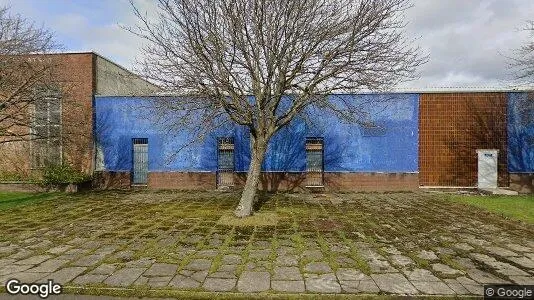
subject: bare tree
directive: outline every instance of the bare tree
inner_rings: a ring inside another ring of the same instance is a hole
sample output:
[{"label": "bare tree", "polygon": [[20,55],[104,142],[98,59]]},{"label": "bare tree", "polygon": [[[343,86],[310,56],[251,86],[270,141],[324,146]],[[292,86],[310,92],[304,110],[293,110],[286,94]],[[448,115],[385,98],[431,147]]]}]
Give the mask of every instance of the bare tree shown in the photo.
[{"label": "bare tree", "polygon": [[[510,163],[519,168],[528,169],[529,161],[529,156],[524,154],[525,149],[532,149],[534,146],[534,134],[526,129],[534,125],[534,93],[528,92],[523,99],[516,99],[510,113],[509,126],[512,132],[509,132],[510,144],[509,148],[512,159]],[[527,43],[516,49],[512,57],[506,56],[510,64],[513,85],[531,90],[534,82],[534,21],[529,21],[523,29],[529,34],[529,39]]]},{"label": "bare tree", "polygon": [[146,40],[147,44],[143,49],[142,71],[150,79],[159,83],[170,92],[182,95],[179,100],[158,104],[163,111],[156,115],[171,117],[170,124],[193,127],[193,133],[201,136],[229,121],[249,128],[251,139],[251,161],[241,199],[234,213],[239,217],[250,216],[258,185],[261,167],[269,141],[274,134],[310,108],[331,111],[341,118],[355,123],[363,112],[346,98],[328,97],[333,93],[383,89],[412,78],[415,68],[426,60],[418,55],[418,48],[411,45],[403,36],[403,11],[410,6],[406,0],[165,0],[158,0],[158,15],[154,18],[143,13],[131,2],[140,25],[127,29]]},{"label": "bare tree", "polygon": [[534,78],[534,21],[529,21],[523,30],[529,33],[530,39],[526,44],[517,49],[512,57],[506,57],[509,61],[512,68],[513,75],[520,85],[525,83],[523,82],[531,83]]},{"label": "bare tree", "polygon": [[10,15],[7,7],[0,7],[0,144],[10,142],[27,140],[39,137],[38,133],[31,133],[29,129],[31,125],[32,119],[29,114],[30,108],[37,100],[49,97],[52,89],[58,89],[52,80],[54,64],[46,57],[34,55],[47,53],[59,47],[53,40],[53,33],[18,15]]}]

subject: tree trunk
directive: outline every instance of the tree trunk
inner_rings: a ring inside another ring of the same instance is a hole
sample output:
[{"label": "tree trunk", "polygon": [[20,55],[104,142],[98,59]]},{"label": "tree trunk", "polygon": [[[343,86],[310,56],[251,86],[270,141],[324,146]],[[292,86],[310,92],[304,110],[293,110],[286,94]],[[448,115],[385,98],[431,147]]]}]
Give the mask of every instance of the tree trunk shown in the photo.
[{"label": "tree trunk", "polygon": [[240,218],[249,216],[252,214],[253,204],[256,195],[261,173],[261,167],[266,150],[266,142],[262,140],[258,139],[253,141],[253,144],[251,156],[251,160],[244,189],[242,193],[240,201],[238,206],[234,212],[235,216],[240,217]]}]

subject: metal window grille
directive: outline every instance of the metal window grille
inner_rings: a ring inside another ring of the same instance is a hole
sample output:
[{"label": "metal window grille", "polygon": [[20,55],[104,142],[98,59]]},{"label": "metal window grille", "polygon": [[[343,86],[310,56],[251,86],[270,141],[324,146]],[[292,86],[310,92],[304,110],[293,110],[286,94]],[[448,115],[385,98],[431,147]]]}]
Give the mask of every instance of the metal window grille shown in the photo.
[{"label": "metal window grille", "polygon": [[148,180],[148,138],[132,138],[133,148],[133,159],[132,182],[134,184],[147,184]]},{"label": "metal window grille", "polygon": [[323,138],[306,138],[306,186],[323,186],[324,182],[323,180],[324,170],[324,162],[323,157],[324,155]]},{"label": "metal window grille", "polygon": [[217,146],[217,187],[230,186],[234,186],[234,171],[235,167],[234,158],[234,139],[230,137],[224,137],[218,139]]},{"label": "metal window grille", "polygon": [[61,163],[62,159],[61,126],[61,99],[58,97],[44,97],[35,101],[33,118],[31,131],[32,133],[31,154],[32,158],[32,168],[40,168],[50,164],[56,165]]}]

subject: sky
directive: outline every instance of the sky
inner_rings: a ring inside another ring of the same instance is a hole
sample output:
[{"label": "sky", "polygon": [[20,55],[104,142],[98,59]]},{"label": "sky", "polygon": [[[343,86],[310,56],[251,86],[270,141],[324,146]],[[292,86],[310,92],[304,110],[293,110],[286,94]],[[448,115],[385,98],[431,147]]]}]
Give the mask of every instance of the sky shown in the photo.
[{"label": "sky", "polygon": [[[523,29],[529,20],[534,20],[534,0],[412,0],[413,6],[406,11],[406,36],[420,47],[423,54],[428,55],[428,62],[418,69],[419,79],[403,84],[407,88],[458,87],[482,87],[489,88],[507,86],[513,75],[507,57],[513,56],[514,50],[534,38]],[[19,14],[54,31],[58,40],[66,51],[94,51],[132,70],[136,69],[136,59],[141,59],[141,51],[142,40],[121,27],[136,25],[136,20],[128,0],[0,0],[0,6],[9,6],[12,13]],[[151,0],[135,0],[136,5],[143,11],[153,11],[155,6]]]}]

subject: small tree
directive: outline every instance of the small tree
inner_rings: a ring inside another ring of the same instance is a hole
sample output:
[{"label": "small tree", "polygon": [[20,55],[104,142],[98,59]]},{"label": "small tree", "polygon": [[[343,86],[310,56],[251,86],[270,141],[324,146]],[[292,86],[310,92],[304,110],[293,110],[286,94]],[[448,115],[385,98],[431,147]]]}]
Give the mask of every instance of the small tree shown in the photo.
[{"label": "small tree", "polygon": [[53,40],[53,34],[45,28],[37,26],[32,22],[18,15],[10,15],[7,7],[0,7],[0,144],[9,142],[29,140],[35,138],[40,138],[38,134],[29,132],[32,119],[29,114],[30,107],[38,100],[49,96],[52,89],[58,90],[58,86],[53,82],[52,77],[54,65],[49,59],[41,56],[36,56],[32,54],[45,54],[59,47]]},{"label": "small tree", "polygon": [[406,42],[401,30],[404,26],[402,12],[409,6],[405,0],[158,0],[158,17],[151,18],[132,5],[141,25],[127,29],[148,41],[143,50],[144,58],[141,69],[148,78],[159,83],[169,91],[183,95],[179,100],[160,107],[172,116],[172,123],[192,128],[200,137],[227,120],[249,128],[251,139],[251,161],[241,199],[235,211],[236,216],[243,217],[251,214],[263,161],[269,141],[273,135],[309,108],[333,111],[339,117],[353,122],[361,112],[354,104],[342,99],[334,100],[328,94],[363,90],[376,90],[395,85],[400,81],[411,78],[417,66],[425,61],[418,54],[418,48]]}]

